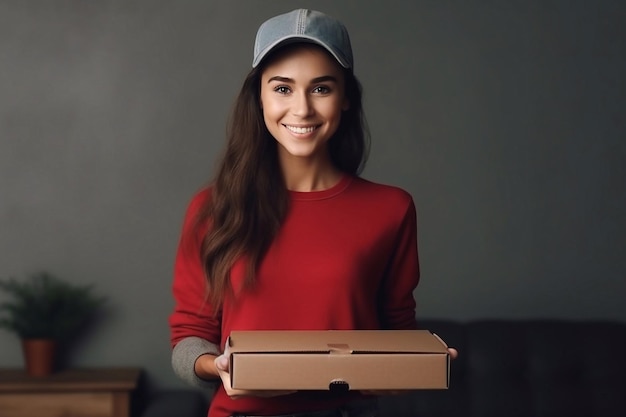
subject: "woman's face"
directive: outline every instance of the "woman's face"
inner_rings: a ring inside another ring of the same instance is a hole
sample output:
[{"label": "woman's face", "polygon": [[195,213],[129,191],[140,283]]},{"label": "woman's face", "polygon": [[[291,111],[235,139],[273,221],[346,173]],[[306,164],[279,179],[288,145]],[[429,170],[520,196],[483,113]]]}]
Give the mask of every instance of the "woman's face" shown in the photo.
[{"label": "woman's face", "polygon": [[349,104],[345,94],[343,71],[336,61],[321,48],[317,46],[304,44],[293,47],[288,47],[271,60],[262,72],[261,81],[261,104],[265,123],[269,131],[279,144],[279,157],[281,161],[292,158],[304,158],[312,162],[329,158],[326,145],[340,124],[342,111],[348,109]]}]

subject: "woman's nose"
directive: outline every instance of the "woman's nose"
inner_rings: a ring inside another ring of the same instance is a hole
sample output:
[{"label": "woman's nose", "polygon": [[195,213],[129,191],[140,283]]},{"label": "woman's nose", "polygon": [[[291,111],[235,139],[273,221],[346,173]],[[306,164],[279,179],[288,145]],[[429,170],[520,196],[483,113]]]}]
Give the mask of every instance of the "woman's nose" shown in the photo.
[{"label": "woman's nose", "polygon": [[311,99],[309,95],[305,93],[300,93],[295,96],[292,111],[294,115],[301,117],[306,117],[312,115],[314,112],[314,108],[311,102]]}]

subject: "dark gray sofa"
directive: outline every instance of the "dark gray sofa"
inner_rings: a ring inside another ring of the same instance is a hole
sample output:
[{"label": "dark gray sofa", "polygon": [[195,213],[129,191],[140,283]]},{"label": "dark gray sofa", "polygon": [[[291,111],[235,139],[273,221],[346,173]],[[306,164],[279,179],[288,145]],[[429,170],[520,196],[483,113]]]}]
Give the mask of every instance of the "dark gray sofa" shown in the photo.
[{"label": "dark gray sofa", "polygon": [[192,389],[178,389],[174,390],[160,390],[140,400],[133,415],[140,417],[206,417],[209,403],[208,398],[199,391]]},{"label": "dark gray sofa", "polygon": [[[458,348],[461,356],[452,363],[450,388],[446,390],[428,391],[416,391],[401,395],[380,397],[381,417],[626,417],[626,323],[605,321],[539,320],[478,320],[467,322],[444,320],[421,320],[421,327],[437,333],[451,346]],[[141,417],[206,417],[206,401],[200,392],[190,391],[161,392],[149,401]]]}]

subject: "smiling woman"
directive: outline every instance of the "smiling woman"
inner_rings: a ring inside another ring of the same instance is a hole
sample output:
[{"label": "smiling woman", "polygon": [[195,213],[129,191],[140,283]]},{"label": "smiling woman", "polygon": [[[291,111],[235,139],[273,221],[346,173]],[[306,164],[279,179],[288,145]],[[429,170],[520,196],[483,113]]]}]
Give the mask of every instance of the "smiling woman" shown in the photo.
[{"label": "smiling woman", "polygon": [[353,57],[347,30],[341,22],[320,12],[300,9],[267,20],[257,32],[253,65],[238,96],[229,123],[225,152],[214,182],[194,196],[186,214],[176,259],[173,290],[177,304],[170,318],[173,366],[179,377],[202,387],[212,380],[221,382],[211,403],[209,417],[286,415],[371,417],[377,415],[373,392],[249,391],[232,389],[230,383],[228,338],[232,330],[353,330],[416,329],[414,290],[419,280],[415,207],[411,195],[397,187],[373,183],[359,176],[366,159],[369,140],[362,111],[361,86],[353,71]]}]

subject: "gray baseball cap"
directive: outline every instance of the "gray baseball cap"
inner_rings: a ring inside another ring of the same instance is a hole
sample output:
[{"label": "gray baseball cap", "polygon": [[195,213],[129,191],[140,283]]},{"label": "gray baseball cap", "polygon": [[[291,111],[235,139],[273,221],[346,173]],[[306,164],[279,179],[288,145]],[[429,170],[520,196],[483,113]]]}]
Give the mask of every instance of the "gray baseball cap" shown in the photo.
[{"label": "gray baseball cap", "polygon": [[318,11],[303,9],[297,9],[290,12],[273,17],[264,22],[258,29],[254,46],[254,56],[252,67],[256,67],[270,52],[281,46],[291,43],[303,42],[316,44],[324,47],[344,68],[353,68],[353,58],[350,40],[346,27],[336,19]]}]

